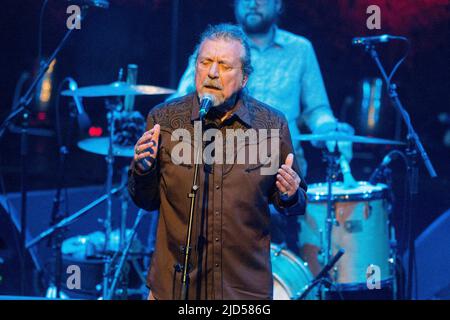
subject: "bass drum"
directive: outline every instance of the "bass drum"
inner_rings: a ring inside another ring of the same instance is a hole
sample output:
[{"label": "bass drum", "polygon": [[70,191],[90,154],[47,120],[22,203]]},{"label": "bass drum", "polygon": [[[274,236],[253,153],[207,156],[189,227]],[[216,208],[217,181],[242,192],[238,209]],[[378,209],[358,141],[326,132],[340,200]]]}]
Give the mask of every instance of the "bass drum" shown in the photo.
[{"label": "bass drum", "polygon": [[[292,300],[300,296],[313,279],[312,275],[308,268],[307,263],[304,262],[290,251],[272,243],[271,246],[271,256],[272,270],[274,282],[273,287],[273,300]],[[306,298],[308,300],[316,299],[316,291],[313,289]]]}]

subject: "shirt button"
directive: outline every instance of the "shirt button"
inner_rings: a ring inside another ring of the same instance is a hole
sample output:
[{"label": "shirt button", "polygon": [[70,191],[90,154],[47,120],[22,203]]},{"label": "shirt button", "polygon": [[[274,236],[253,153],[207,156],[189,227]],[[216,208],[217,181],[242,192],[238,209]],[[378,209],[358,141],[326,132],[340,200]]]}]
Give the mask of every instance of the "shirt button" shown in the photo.
[{"label": "shirt button", "polygon": [[215,211],[215,214],[218,215],[219,215],[219,211]]},{"label": "shirt button", "polygon": [[219,267],[219,264],[217,263],[216,262],[215,267]]},{"label": "shirt button", "polygon": [[215,241],[218,242],[219,240],[218,236],[217,238],[216,236]]},{"label": "shirt button", "polygon": [[215,187],[217,190],[221,188],[219,187],[221,186],[217,185]]}]

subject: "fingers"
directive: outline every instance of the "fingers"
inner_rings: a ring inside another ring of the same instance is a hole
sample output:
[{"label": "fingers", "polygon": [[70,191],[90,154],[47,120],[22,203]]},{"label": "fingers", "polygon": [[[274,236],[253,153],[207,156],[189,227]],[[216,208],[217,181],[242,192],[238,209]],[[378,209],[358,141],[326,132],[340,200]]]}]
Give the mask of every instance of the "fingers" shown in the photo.
[{"label": "fingers", "polygon": [[155,124],[155,125],[152,129],[145,132],[137,142],[136,145],[140,145],[148,142],[153,139],[157,141],[158,141],[160,132],[160,126],[159,124]]},{"label": "fingers", "polygon": [[291,183],[286,180],[283,176],[279,175],[277,175],[277,181],[281,186],[283,188],[288,192],[292,189],[292,187]]},{"label": "fingers", "polygon": [[291,169],[283,165],[278,171],[277,179],[281,184],[290,189],[297,189],[299,185],[301,180],[299,176]]},{"label": "fingers", "polygon": [[281,193],[285,193],[287,192],[287,188],[286,188],[278,181],[276,181],[276,185],[278,189]]},{"label": "fingers", "polygon": [[279,168],[281,169],[278,169],[278,175],[290,184],[295,185],[295,176],[292,175],[283,168]]},{"label": "fingers", "polygon": [[300,184],[301,180],[297,173],[292,169],[293,159],[293,155],[291,152],[286,158],[285,164],[282,165],[278,170],[276,185],[279,191],[288,195],[289,196],[293,195],[297,190]]},{"label": "fingers", "polygon": [[160,132],[160,124],[156,124],[152,129],[145,132],[138,141],[135,146],[134,153],[134,160],[137,162],[140,169],[145,169],[145,167],[150,167],[153,161],[156,157],[158,150],[158,144]]},{"label": "fingers", "polygon": [[291,168],[292,168],[294,156],[293,153],[289,153],[286,158],[285,162],[285,166],[286,165]]},{"label": "fingers", "polygon": [[155,124],[153,128],[150,130],[152,133],[155,141],[158,142],[159,140],[160,130],[160,126],[159,124]]},{"label": "fingers", "polygon": [[144,143],[136,146],[136,151],[138,151],[138,154],[141,155],[148,152],[152,155],[155,154],[155,149],[157,145],[156,141],[152,138],[148,143]]}]

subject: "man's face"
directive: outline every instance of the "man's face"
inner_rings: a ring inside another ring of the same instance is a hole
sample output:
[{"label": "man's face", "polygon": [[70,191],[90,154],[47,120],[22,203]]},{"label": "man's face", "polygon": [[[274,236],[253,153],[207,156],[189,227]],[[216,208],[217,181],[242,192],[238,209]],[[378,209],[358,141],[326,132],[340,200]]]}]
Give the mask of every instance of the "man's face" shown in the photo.
[{"label": "man's face", "polygon": [[237,0],[235,7],[235,14],[237,22],[239,23],[247,34],[251,34],[266,33],[276,22],[279,10],[281,9],[281,0]]},{"label": "man's face", "polygon": [[213,39],[215,40],[207,39],[200,45],[196,66],[195,81],[196,89],[201,99],[206,93],[215,96],[214,107],[225,103],[246,84],[247,78],[243,76],[241,58],[245,53],[244,49],[239,41],[235,40]]}]

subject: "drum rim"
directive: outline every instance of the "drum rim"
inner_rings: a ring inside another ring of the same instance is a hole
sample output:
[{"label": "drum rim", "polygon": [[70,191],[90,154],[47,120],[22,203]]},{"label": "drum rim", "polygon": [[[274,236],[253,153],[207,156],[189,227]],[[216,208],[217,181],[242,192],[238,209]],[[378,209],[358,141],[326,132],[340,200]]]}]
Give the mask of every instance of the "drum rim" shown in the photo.
[{"label": "drum rim", "polygon": [[[378,184],[373,187],[381,187],[381,190],[376,190],[368,192],[361,192],[353,194],[333,194],[332,201],[346,202],[357,201],[377,200],[386,198],[386,193],[388,189],[388,186],[384,184]],[[327,194],[321,193],[315,193],[313,194],[311,189],[315,187],[319,187],[327,186],[327,183],[321,182],[317,183],[309,184],[307,193],[308,201],[312,203],[323,202],[327,201]],[[359,181],[357,186],[366,186],[371,185],[366,181]],[[343,185],[343,183],[339,181],[332,184],[338,187]]]},{"label": "drum rim", "polygon": [[[334,283],[333,287],[332,286],[331,291],[337,291],[333,288],[336,288],[341,291],[352,291],[369,290],[367,287],[367,283],[363,282],[353,282],[349,283]],[[392,276],[389,277],[380,281],[380,286],[381,284],[382,289],[393,285],[394,279]]]},{"label": "drum rim", "polygon": [[[270,246],[271,258],[272,256],[272,250],[278,253],[275,257],[282,255],[289,259],[292,262],[296,264],[305,275],[308,279],[310,283],[314,278],[314,277],[308,266],[307,262],[302,260],[299,256],[295,255],[295,253],[288,249],[283,247],[283,246],[275,243],[271,243]],[[306,288],[302,288],[302,292],[292,292],[292,290],[277,272],[274,271],[272,266],[272,271],[273,279],[278,281],[281,286],[288,294],[290,300],[295,299],[296,296],[301,294]]]}]

